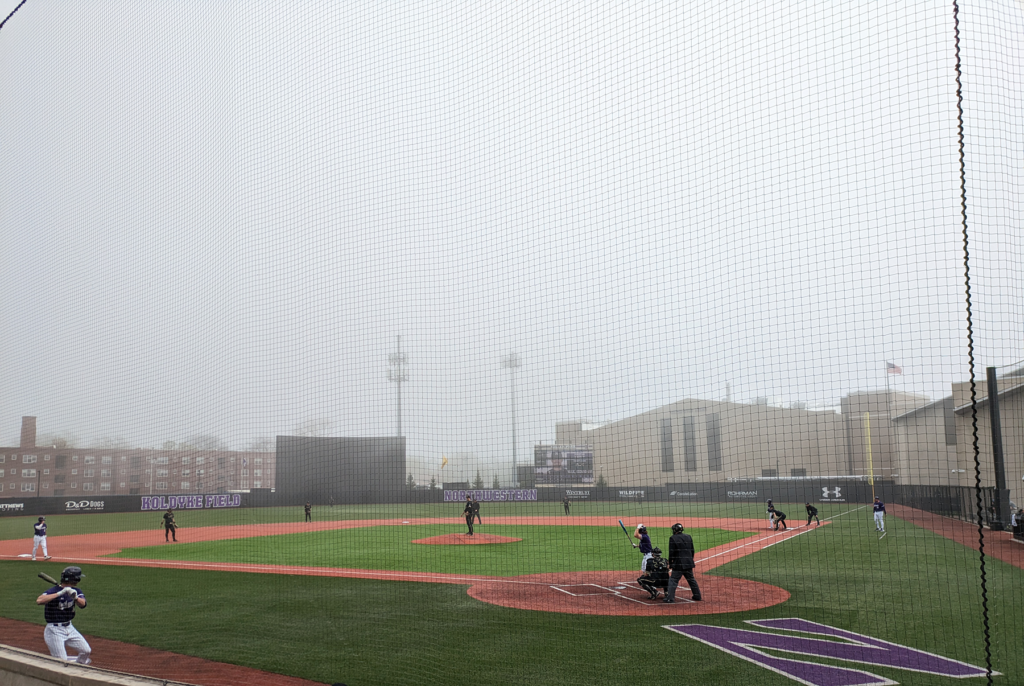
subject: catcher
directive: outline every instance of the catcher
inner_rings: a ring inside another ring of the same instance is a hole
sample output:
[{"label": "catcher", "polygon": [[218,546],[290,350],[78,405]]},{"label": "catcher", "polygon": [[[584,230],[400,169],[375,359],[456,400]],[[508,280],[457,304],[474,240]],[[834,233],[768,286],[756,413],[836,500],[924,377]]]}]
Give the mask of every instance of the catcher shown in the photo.
[{"label": "catcher", "polygon": [[646,570],[637,580],[638,584],[649,593],[649,598],[653,600],[659,597],[659,588],[663,594],[668,585],[669,577],[668,563],[665,559],[661,557],[661,548],[655,547],[652,551],[652,556],[647,562]]}]

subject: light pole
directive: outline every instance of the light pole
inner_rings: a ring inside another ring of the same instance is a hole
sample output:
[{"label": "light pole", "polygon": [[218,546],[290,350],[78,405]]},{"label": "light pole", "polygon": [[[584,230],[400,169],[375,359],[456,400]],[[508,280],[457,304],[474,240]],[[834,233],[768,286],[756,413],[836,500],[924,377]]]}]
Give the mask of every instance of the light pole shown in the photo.
[{"label": "light pole", "polygon": [[501,361],[502,366],[510,370],[511,390],[512,426],[512,445],[513,467],[513,482],[518,488],[519,482],[517,468],[516,420],[515,383],[515,375],[516,371],[521,365],[521,360],[517,353],[513,352],[503,357]]},{"label": "light pole", "polygon": [[389,355],[389,361],[388,380],[397,384],[397,430],[396,437],[402,438],[402,384],[408,380],[407,368],[407,358],[405,354],[401,352],[401,336],[397,335],[397,352]]}]

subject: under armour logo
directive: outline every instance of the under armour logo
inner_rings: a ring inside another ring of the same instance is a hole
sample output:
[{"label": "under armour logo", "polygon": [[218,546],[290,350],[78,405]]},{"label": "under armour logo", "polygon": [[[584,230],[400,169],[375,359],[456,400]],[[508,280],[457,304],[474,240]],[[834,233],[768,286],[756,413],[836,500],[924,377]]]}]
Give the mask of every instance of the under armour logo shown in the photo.
[{"label": "under armour logo", "polygon": [[837,487],[833,489],[826,487],[822,487],[822,498],[829,498],[831,493],[832,498],[841,498],[841,487]]}]

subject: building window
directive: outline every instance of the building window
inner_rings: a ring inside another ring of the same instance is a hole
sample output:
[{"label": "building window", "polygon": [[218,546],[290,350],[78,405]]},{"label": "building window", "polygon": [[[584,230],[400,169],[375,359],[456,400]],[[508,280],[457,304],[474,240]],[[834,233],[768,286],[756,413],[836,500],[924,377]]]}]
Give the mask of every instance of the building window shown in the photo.
[{"label": "building window", "polygon": [[242,469],[242,476],[244,477],[249,475],[249,470],[247,469]]},{"label": "building window", "polygon": [[790,472],[791,477],[807,477],[807,472],[806,468],[792,468]]},{"label": "building window", "polygon": [[22,469],[22,476],[28,478],[35,478],[37,475],[37,469]]},{"label": "building window", "polygon": [[190,457],[189,457],[186,456],[181,458],[181,464],[189,464],[190,462]]},{"label": "building window", "polygon": [[65,475],[61,474],[57,475],[55,475],[53,479],[54,483],[61,483],[61,484],[65,482]]},{"label": "building window", "polygon": [[112,456],[104,456],[100,459],[102,464],[108,465],[112,464]]},{"label": "building window", "polygon": [[261,477],[262,475],[262,469],[254,469],[253,473],[255,477]]},{"label": "building window", "polygon": [[182,469],[181,471],[181,475],[184,476],[189,476],[190,472],[190,470],[188,469]]},{"label": "building window", "polygon": [[77,475],[78,473],[78,469],[72,469],[71,472],[72,475]]},{"label": "building window", "polygon": [[43,489],[48,489],[50,488],[50,484],[48,483],[43,483],[42,486]]},{"label": "building window", "polygon": [[674,471],[674,458],[673,447],[672,424],[671,418],[662,418],[660,421],[660,439],[661,461],[661,471],[666,472],[670,472]]},{"label": "building window", "polygon": [[26,464],[35,463],[37,462],[37,456],[33,455],[23,455],[22,462]]},{"label": "building window", "polygon": [[134,474],[136,475],[130,475],[129,478],[129,482],[133,484],[135,484],[139,483],[140,479],[140,475]]},{"label": "building window", "polygon": [[775,469],[763,469],[761,473],[762,478],[774,478],[778,477],[778,471]]},{"label": "building window", "polygon": [[126,487],[126,483],[125,482],[121,482],[119,486],[122,490],[123,489]]},{"label": "building window", "polygon": [[83,471],[83,476],[86,478],[90,478],[94,476],[94,471],[96,470],[91,469],[87,469]]},{"label": "building window", "polygon": [[51,457],[50,455],[45,455],[44,458],[45,461],[50,461]]},{"label": "building window", "polygon": [[0,464],[5,463],[6,460],[6,456],[1,454],[0,455]]},{"label": "building window", "polygon": [[162,457],[157,457],[155,461],[156,464],[168,464],[170,459],[166,456],[160,456]]},{"label": "building window", "polygon": [[76,461],[75,462],[79,461],[79,456],[75,455],[72,457],[72,461]]},{"label": "building window", "polygon": [[111,470],[109,469],[101,469],[100,472],[100,476],[103,477],[110,477],[111,475]]},{"label": "building window", "polygon": [[260,481],[254,481],[253,483],[253,487],[256,488],[262,488],[262,482]]},{"label": "building window", "polygon": [[67,455],[57,455],[55,461],[55,468],[62,469],[66,468],[67,460]]},{"label": "building window", "polygon": [[258,457],[254,459],[254,463],[258,465],[261,465],[263,462],[263,458],[259,457]]},{"label": "building window", "polygon": [[48,475],[50,472],[50,470],[48,469],[44,469],[43,472],[44,475]]},{"label": "building window", "polygon": [[167,483],[165,482],[156,482],[155,487],[158,490],[166,490],[167,488]]},{"label": "building window", "polygon": [[21,492],[33,492],[36,490],[35,483],[28,482],[28,483],[23,482],[21,485]]},{"label": "building window", "polygon": [[156,476],[159,477],[167,477],[168,475],[168,470],[164,469],[157,469],[156,472]]},{"label": "building window", "polygon": [[184,482],[181,482],[181,488],[182,490],[186,490],[190,489],[190,482],[186,481],[182,481]]},{"label": "building window", "polygon": [[72,482],[71,481],[70,488],[75,489],[77,489],[78,486],[76,482]]},{"label": "building window", "polygon": [[0,492],[3,492],[3,484],[0,484]]},{"label": "building window", "polygon": [[85,456],[84,459],[85,464],[94,464],[96,459],[95,456]]},{"label": "building window", "polygon": [[197,469],[196,471],[195,469],[195,475],[198,476],[202,476],[205,474],[205,470],[201,469]]},{"label": "building window", "polygon": [[110,491],[111,489],[111,483],[109,482],[101,482],[100,485],[100,491]]},{"label": "building window", "polygon": [[721,431],[719,414],[706,415],[706,425],[708,449],[708,466],[711,471],[722,471],[721,438]]},{"label": "building window", "polygon": [[90,482],[87,482],[82,484],[82,490],[85,491],[94,491],[94,483]]},{"label": "building window", "polygon": [[196,463],[197,465],[202,464],[204,464],[205,460],[205,458],[203,457],[197,457],[196,459]]},{"label": "building window", "polygon": [[0,478],[4,477],[5,475],[5,470],[1,469],[0,470]]}]

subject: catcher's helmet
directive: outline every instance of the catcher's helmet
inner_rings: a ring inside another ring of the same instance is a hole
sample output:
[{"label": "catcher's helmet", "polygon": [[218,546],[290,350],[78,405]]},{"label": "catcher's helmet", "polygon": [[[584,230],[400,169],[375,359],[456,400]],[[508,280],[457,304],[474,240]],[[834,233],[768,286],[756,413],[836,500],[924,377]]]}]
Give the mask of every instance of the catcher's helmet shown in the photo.
[{"label": "catcher's helmet", "polygon": [[658,547],[654,547],[656,548],[653,548],[652,553],[656,555],[661,555],[662,550]]},{"label": "catcher's helmet", "polygon": [[676,523],[672,525],[671,529],[673,533],[679,533],[683,531],[684,529],[683,525],[680,523]]},{"label": "catcher's helmet", "polygon": [[61,574],[61,583],[65,583],[78,584],[83,576],[81,568],[76,566],[69,566],[64,569]]}]

